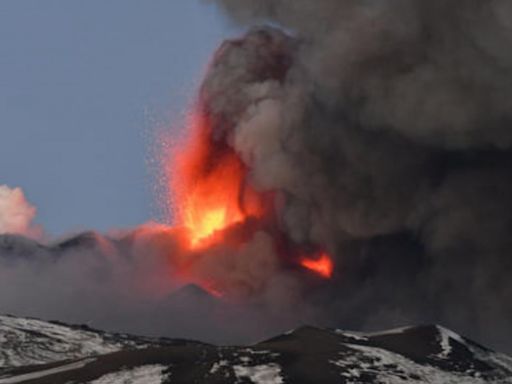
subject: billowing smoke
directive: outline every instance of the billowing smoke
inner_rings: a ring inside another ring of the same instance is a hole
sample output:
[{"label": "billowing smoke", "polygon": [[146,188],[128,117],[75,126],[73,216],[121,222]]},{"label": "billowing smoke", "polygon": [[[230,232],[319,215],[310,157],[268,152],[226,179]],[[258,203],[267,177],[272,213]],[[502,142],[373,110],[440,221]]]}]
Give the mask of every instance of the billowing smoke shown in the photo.
[{"label": "billowing smoke", "polygon": [[32,222],[36,213],[36,209],[27,201],[23,192],[20,188],[11,188],[5,185],[0,185],[0,234],[4,234],[8,233],[13,234],[20,234],[30,236],[35,236],[40,234],[40,230]]},{"label": "billowing smoke", "polygon": [[224,136],[251,169],[251,182],[261,191],[278,191],[283,196],[279,214],[284,230],[296,243],[323,244],[336,257],[339,275],[331,292],[320,299],[330,308],[325,315],[338,325],[367,328],[414,322],[439,322],[503,348],[510,347],[512,312],[512,149],[512,6],[508,0],[478,1],[412,0],[357,1],[349,0],[217,0],[236,22],[247,25],[269,21],[274,26],[252,29],[243,39],[226,42],[219,51],[201,92],[219,128],[217,136]]}]

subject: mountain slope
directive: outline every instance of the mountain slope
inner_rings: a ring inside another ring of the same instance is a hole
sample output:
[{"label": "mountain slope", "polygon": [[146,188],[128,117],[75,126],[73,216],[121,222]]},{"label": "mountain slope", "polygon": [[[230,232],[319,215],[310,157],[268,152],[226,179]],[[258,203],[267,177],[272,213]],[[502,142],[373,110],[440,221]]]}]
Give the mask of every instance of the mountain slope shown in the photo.
[{"label": "mountain slope", "polygon": [[15,317],[8,316],[0,316],[0,369],[40,364],[46,364],[71,359],[77,359],[85,357],[106,354],[129,348],[139,348],[154,344],[155,340],[127,335],[103,332],[91,329],[85,326],[71,326],[56,322],[48,322],[35,319]]},{"label": "mountain slope", "polygon": [[140,338],[133,336],[105,333],[87,328],[0,315],[0,384],[32,383],[37,384],[93,383],[98,384],[127,383],[254,383],[258,384],[303,383],[501,383],[512,383],[512,358],[491,351],[439,326],[412,327],[379,333],[368,334],[304,327],[248,347],[219,347],[194,341]]}]

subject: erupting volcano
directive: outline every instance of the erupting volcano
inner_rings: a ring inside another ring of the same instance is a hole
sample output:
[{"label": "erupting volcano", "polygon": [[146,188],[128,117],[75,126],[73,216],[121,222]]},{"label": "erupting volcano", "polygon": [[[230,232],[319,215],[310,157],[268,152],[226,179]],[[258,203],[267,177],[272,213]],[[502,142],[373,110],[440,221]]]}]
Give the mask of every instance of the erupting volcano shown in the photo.
[{"label": "erupting volcano", "polygon": [[[223,119],[213,115],[209,109],[208,99],[202,96],[189,117],[186,138],[176,146],[166,165],[169,175],[169,185],[175,212],[174,223],[183,233],[180,239],[184,262],[179,264],[174,274],[189,282],[194,282],[217,296],[223,295],[223,283],[209,277],[205,279],[194,274],[194,262],[205,259],[204,255],[214,249],[225,247],[235,251],[253,238],[257,232],[262,231],[271,238],[271,254],[281,256],[281,265],[299,266],[324,278],[330,278],[334,268],[332,259],[326,252],[304,256],[303,247],[293,243],[280,228],[276,212],[276,193],[267,191],[263,192],[257,190],[251,183],[251,170],[232,146],[228,119]],[[212,258],[217,256],[207,255]]]},{"label": "erupting volcano", "polygon": [[[228,37],[215,51],[188,104],[188,118],[179,128],[157,132],[157,160],[158,193],[163,212],[170,213],[161,223],[147,222],[131,228],[112,228],[105,234],[89,232],[55,238],[33,221],[36,211],[19,190],[0,186],[0,307],[3,312],[51,319],[152,336],[169,336],[238,345],[255,342],[303,324],[367,331],[417,324],[440,324],[496,348],[512,352],[512,52],[512,0],[392,0],[386,1],[213,0],[237,27],[224,30],[186,29],[178,35],[165,34],[162,44],[134,44],[111,38],[92,64],[71,62],[64,69],[47,72],[64,76],[66,84],[86,68],[94,75],[98,62],[120,56],[124,59],[112,65],[114,86],[129,96],[126,100],[111,99],[114,108],[131,106],[130,120],[139,121],[140,106],[160,102],[174,69],[185,75],[196,65],[190,59],[204,57],[198,45],[204,32],[207,45],[221,35],[244,30],[243,35]],[[126,194],[126,186],[142,180],[132,129],[125,133],[117,123],[105,138],[102,131],[111,123],[107,99],[101,99],[101,109],[83,91],[85,110],[69,105],[63,111],[73,113],[79,124],[64,124],[54,137],[67,166],[93,163],[90,182],[76,178],[77,169],[60,168],[60,163],[39,169],[34,180],[22,180],[15,165],[43,152],[31,150],[41,137],[18,114],[28,115],[32,105],[37,127],[53,126],[54,119],[42,121],[37,99],[14,81],[14,104],[4,103],[7,116],[14,116],[16,135],[5,134],[7,168],[5,181],[52,188],[51,202],[59,195],[86,212],[92,223],[128,225],[151,217],[143,215],[143,194]],[[136,42],[152,41],[171,24],[164,11],[146,28],[129,28]],[[79,214],[68,203],[53,215],[52,205],[42,208],[46,218],[69,220],[81,229]],[[443,348],[433,353],[438,361],[463,354],[438,333],[432,334]],[[82,144],[71,132],[88,139],[76,154],[115,156],[75,159],[67,144]],[[26,126],[25,145],[17,145],[19,126]],[[142,60],[148,66],[140,79],[132,77]],[[119,190],[113,195],[117,166],[121,160]],[[309,354],[309,341],[325,339],[307,333],[305,347]],[[217,14],[208,7],[205,29]],[[95,125],[93,113],[108,120]],[[405,346],[399,331],[396,345]],[[16,68],[27,63],[24,54]],[[126,61],[124,51],[136,56]],[[182,50],[166,46],[175,42]],[[402,373],[392,369],[402,383]],[[67,145],[59,145],[62,134]]]}]

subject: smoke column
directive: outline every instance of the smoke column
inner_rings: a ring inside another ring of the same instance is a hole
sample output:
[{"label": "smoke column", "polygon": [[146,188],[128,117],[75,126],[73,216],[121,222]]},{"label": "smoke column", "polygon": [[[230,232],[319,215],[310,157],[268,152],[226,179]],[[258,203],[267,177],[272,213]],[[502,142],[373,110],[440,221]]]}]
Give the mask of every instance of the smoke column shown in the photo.
[{"label": "smoke column", "polygon": [[512,6],[509,1],[386,0],[382,1],[320,0],[217,0],[234,22],[244,25],[272,23],[273,27],[252,28],[244,38],[223,44],[201,90],[212,115],[224,123],[216,135],[225,137],[250,169],[251,183],[260,191],[279,191],[283,199],[278,215],[287,234],[296,243],[322,244],[335,256],[339,275],[332,289],[318,300],[333,309],[325,315],[338,325],[356,328],[376,328],[413,322],[438,322],[502,348],[510,347],[512,311],[512,241],[510,235],[512,228],[512,53]]}]

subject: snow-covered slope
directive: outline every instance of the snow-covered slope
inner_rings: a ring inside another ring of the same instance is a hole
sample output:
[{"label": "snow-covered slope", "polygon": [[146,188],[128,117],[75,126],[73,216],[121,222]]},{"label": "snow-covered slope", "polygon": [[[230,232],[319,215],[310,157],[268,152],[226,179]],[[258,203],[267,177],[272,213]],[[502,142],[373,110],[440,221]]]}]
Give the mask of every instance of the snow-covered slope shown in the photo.
[{"label": "snow-covered slope", "polygon": [[[32,383],[39,384],[91,383],[96,384],[139,383],[149,384],[170,383],[254,383],[258,384],[347,383],[454,383],[475,384],[492,383],[501,384],[512,383],[512,358],[493,352],[440,326],[425,326],[405,328],[379,333],[368,334],[304,327],[260,343],[245,347],[219,347],[194,341],[155,339],[155,340],[105,333],[89,329],[35,320],[0,316],[0,344],[3,368],[0,372],[0,384]],[[49,364],[31,365],[45,362]]]},{"label": "snow-covered slope", "polygon": [[147,345],[145,339],[124,335],[106,333],[90,329],[84,326],[69,326],[54,322],[41,321],[36,319],[22,318],[10,316],[0,316],[0,369],[39,364],[45,364],[70,359],[76,359],[85,357],[110,353],[126,348],[130,348]]},{"label": "snow-covered slope", "polygon": [[416,383],[512,383],[512,359],[507,356],[490,351],[468,340],[449,330],[439,326],[430,326],[426,327],[414,327],[366,335],[358,334],[356,342],[351,343],[349,339],[355,335],[337,332],[349,338],[344,344],[348,351],[340,351],[337,359],[330,362],[342,369],[341,374],[349,382]]}]

